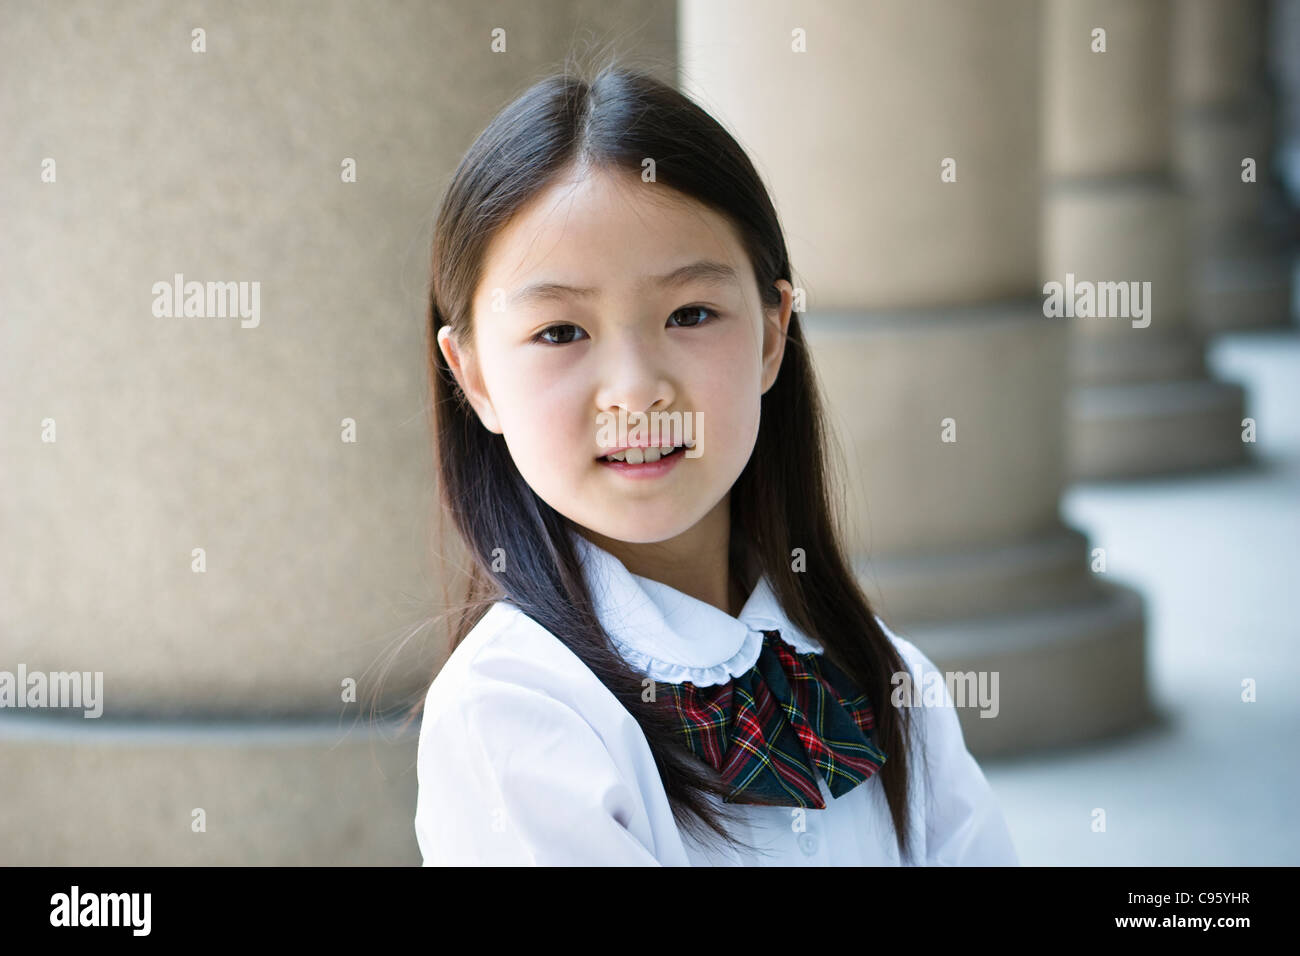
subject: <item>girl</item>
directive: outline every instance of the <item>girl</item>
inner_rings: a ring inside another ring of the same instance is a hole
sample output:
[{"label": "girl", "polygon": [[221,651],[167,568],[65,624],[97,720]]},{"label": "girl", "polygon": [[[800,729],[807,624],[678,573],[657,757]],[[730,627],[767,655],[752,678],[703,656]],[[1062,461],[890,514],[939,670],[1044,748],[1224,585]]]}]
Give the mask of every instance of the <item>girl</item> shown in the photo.
[{"label": "girl", "polygon": [[[429,330],[437,465],[444,505],[473,556],[468,611],[453,632],[453,652],[427,692],[419,741],[416,834],[425,864],[813,864],[1016,864],[1015,850],[986,780],[966,749],[952,705],[914,714],[890,701],[895,676],[934,670],[930,660],[875,618],[846,560],[832,510],[818,392],[792,299],[791,268],[776,212],[751,162],[732,137],[694,102],[647,74],[611,65],[587,79],[571,69],[538,83],[502,111],[472,145],[452,178],[436,221]],[[640,428],[650,419],[672,425],[660,432]]]}]

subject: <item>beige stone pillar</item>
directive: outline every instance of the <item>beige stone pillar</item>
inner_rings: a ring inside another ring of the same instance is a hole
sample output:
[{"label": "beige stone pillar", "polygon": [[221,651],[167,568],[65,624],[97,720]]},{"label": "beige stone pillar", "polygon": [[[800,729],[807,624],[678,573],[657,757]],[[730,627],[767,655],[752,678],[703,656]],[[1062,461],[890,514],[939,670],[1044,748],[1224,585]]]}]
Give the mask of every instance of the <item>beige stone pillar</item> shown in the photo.
[{"label": "beige stone pillar", "polygon": [[[1195,314],[1200,325],[1210,332],[1291,325],[1292,269],[1294,235],[1284,198],[1273,178],[1272,155],[1275,145],[1276,96],[1267,69],[1268,3],[1264,0],[1182,0],[1174,6],[1173,18],[1177,169],[1193,198],[1191,226],[1196,277]],[[1243,162],[1254,161],[1253,182],[1243,182]]]},{"label": "beige stone pillar", "polygon": [[[401,710],[424,693],[437,662],[424,630],[394,659],[395,642],[439,611],[440,581],[431,580],[430,527],[437,501],[427,429],[424,312],[432,215],[456,162],[497,108],[587,40],[624,39],[623,48],[673,60],[676,16],[672,3],[425,3],[388,6],[300,1],[248,6],[78,0],[7,8],[0,34],[0,120],[6,156],[0,277],[0,670],[102,672],[102,717],[84,718],[81,710],[0,710],[0,862],[8,864],[418,864],[414,827],[416,735],[371,734],[371,696],[384,675],[376,716]],[[154,314],[155,282],[259,282],[258,317],[167,317]],[[505,52],[492,52],[493,29],[504,30]],[[343,700],[346,680],[358,682],[355,700]]]},{"label": "beige stone pillar", "polygon": [[1142,601],[1136,592],[1090,571],[1088,541],[1060,520],[1058,504],[1063,482],[1067,326],[1043,319],[1038,291],[1041,9],[1033,0],[797,4],[687,0],[682,7],[681,63],[686,84],[736,132],[769,182],[790,243],[797,284],[807,295],[805,325],[847,464],[855,557],[862,581],[889,623],[947,670],[997,671],[1000,712],[989,720],[970,707],[959,713],[971,749],[981,755],[1077,742],[1132,727],[1146,715]]},{"label": "beige stone pillar", "polygon": [[1052,0],[1045,7],[1045,164],[1049,179],[1044,208],[1045,226],[1041,281],[1072,289],[1118,289],[1137,298],[1097,294],[1098,314],[1047,319],[1066,324],[1071,332],[1071,391],[1068,409],[1068,473],[1075,478],[1115,478],[1213,467],[1243,462],[1241,386],[1214,380],[1206,369],[1203,336],[1192,321],[1193,281],[1188,242],[1188,204],[1172,175],[1172,112],[1170,72],[1171,5],[1163,0]]}]

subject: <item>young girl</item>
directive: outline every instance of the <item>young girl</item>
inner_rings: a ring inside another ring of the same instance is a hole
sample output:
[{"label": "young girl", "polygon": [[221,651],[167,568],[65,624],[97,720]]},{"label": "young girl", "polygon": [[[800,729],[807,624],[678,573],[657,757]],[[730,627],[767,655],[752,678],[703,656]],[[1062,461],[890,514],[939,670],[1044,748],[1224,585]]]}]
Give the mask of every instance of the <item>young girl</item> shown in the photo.
[{"label": "young girl", "polygon": [[[453,635],[454,650],[426,694],[419,744],[416,833],[425,864],[755,865],[1017,864],[1016,855],[995,798],[963,741],[954,707],[911,709],[890,703],[895,674],[918,681],[935,665],[875,617],[847,562],[835,525],[814,372],[792,304],[791,266],[775,210],[750,160],[727,131],[686,96],[641,72],[608,65],[588,79],[569,71],[537,83],[496,117],[463,158],[443,200],[434,237],[429,346],[441,495],[474,560],[469,608]],[[650,418],[672,427],[645,434]]]}]

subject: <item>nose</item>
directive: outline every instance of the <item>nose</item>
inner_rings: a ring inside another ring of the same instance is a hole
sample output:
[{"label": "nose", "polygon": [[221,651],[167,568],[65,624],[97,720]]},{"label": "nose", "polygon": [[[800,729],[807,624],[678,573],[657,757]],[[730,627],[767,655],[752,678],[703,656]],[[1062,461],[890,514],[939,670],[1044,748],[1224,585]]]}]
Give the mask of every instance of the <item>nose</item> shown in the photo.
[{"label": "nose", "polygon": [[598,412],[617,413],[619,409],[628,414],[666,410],[671,407],[676,395],[666,355],[644,341],[629,336],[622,347],[610,350],[600,361],[601,379],[596,399]]}]

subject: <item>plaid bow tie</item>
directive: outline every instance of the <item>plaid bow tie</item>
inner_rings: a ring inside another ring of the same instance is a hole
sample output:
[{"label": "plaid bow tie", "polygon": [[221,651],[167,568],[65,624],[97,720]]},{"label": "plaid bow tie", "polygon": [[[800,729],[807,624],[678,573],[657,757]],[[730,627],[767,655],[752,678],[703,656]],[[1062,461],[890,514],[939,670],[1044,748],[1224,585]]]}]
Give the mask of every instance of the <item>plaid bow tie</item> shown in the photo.
[{"label": "plaid bow tie", "polygon": [[697,687],[689,682],[667,685],[691,750],[716,769],[732,790],[726,802],[825,808],[814,767],[819,770],[837,799],[876,773],[888,757],[873,744],[874,715],[869,701],[840,669],[819,653],[799,653],[783,641],[776,630],[766,630],[760,656],[751,670],[721,686]]}]

